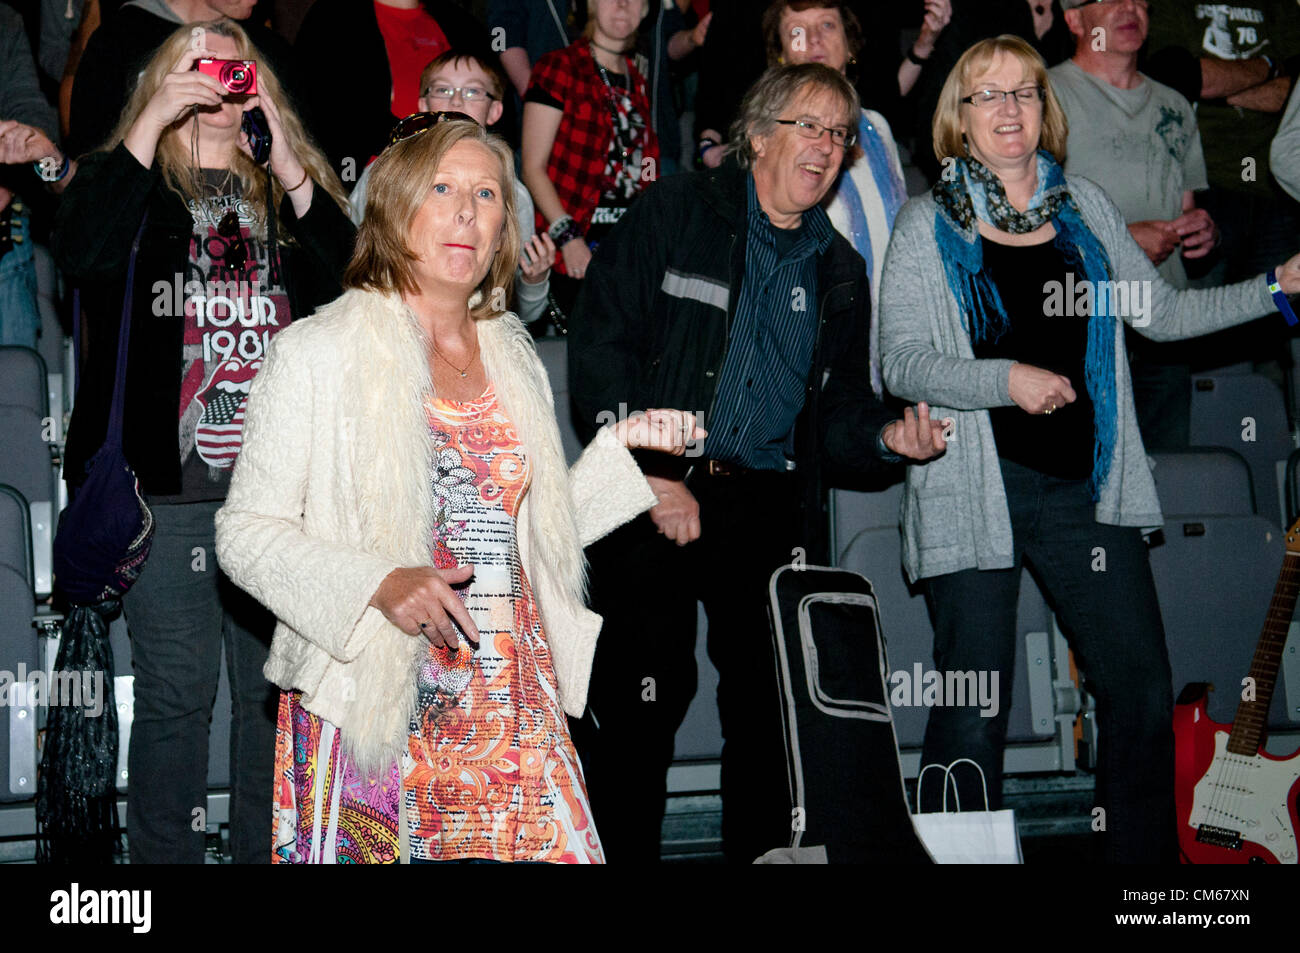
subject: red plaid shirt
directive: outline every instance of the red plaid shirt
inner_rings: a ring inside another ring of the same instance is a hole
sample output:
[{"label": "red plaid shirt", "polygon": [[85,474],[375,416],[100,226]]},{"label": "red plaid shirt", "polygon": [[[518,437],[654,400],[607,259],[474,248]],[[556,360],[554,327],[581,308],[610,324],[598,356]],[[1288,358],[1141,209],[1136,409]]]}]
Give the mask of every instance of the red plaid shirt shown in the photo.
[{"label": "red plaid shirt", "polygon": [[[587,39],[580,39],[566,48],[549,53],[540,58],[532,69],[528,93],[538,90],[563,106],[563,114],[547,164],[547,173],[565,209],[585,233],[603,195],[612,185],[605,173],[614,134],[609,102],[610,91],[598,71]],[[652,126],[652,113],[645,79],[627,58],[628,97],[645,124],[640,141],[643,160],[652,158],[656,176],[659,159],[658,141]],[[535,227],[539,233],[547,228],[547,220],[538,208]],[[561,273],[565,272],[563,257],[557,257],[555,268]],[[641,179],[639,169],[636,174],[642,188],[650,183]]]}]

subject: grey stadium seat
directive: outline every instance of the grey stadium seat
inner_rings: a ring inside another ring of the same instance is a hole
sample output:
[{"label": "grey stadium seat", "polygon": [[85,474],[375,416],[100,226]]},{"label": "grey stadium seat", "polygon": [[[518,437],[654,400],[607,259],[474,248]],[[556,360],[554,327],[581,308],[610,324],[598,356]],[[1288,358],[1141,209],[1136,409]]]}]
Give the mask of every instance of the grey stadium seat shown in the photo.
[{"label": "grey stadium seat", "polygon": [[[1288,428],[1284,402],[1280,389],[1267,378],[1254,374],[1211,377],[1197,374],[1193,378],[1191,413],[1191,441],[1194,445],[1223,447],[1241,453],[1250,465],[1259,514],[1277,525],[1283,520],[1283,513],[1277,469],[1280,462],[1285,461],[1294,447]],[[1242,439],[1252,421],[1254,425],[1254,440]]]},{"label": "grey stadium seat", "polygon": [[[1167,519],[1161,536],[1149,550],[1169,649],[1175,697],[1188,682],[1212,682],[1218,690],[1209,699],[1210,718],[1230,723],[1263,626],[1283,559],[1284,545],[1274,523],[1259,516],[1183,515]],[[1270,711],[1270,726],[1296,728],[1300,718],[1287,713],[1284,686],[1279,683]]]},{"label": "grey stadium seat", "polygon": [[1218,447],[1202,447],[1182,451],[1151,453],[1155,465],[1152,472],[1162,510],[1166,516],[1189,514],[1233,516],[1250,516],[1258,513],[1251,468],[1242,455],[1236,451]]},{"label": "grey stadium seat", "polygon": [[675,737],[674,748],[674,760],[715,760],[720,758],[723,742],[717,707],[718,674],[707,654],[705,635],[708,623],[702,607],[698,605],[696,653],[697,675],[697,688],[695,696]]},{"label": "grey stadium seat", "polygon": [[47,417],[49,410],[46,363],[38,352],[29,348],[9,345],[0,347],[0,406],[12,406],[28,409],[41,418]]},{"label": "grey stadium seat", "polygon": [[1287,529],[1300,517],[1300,450],[1294,450],[1288,457],[1285,470],[1286,522]]},{"label": "grey stadium seat", "polygon": [[[0,667],[10,679],[15,679],[23,668],[29,673],[40,668],[38,633],[32,623],[35,607],[31,562],[29,512],[26,500],[12,487],[0,485]],[[4,766],[0,780],[0,802],[23,801],[35,796],[37,709],[26,697],[25,688],[18,691],[13,683],[6,683],[4,705],[0,707],[0,765]]]},{"label": "grey stadium seat", "polygon": [[[719,677],[706,652],[706,619],[701,605],[698,611],[696,653],[698,685],[695,697],[675,737],[674,758],[682,761],[715,760],[720,757],[722,744],[721,730],[717,712],[716,695]],[[567,373],[567,338],[543,338],[534,342],[547,372],[554,393],[557,418],[567,460],[571,463],[581,454],[582,446],[573,425]]]},{"label": "grey stadium seat", "polygon": [[[924,673],[933,669],[933,631],[922,594],[909,588],[902,568],[898,518],[902,489],[901,483],[876,494],[837,490],[833,492],[835,520],[835,566],[861,573],[871,581],[877,595],[882,629],[886,640],[889,672],[912,672],[919,662]],[[1007,742],[1042,742],[1055,732],[1055,723],[1035,724],[1030,705],[1029,672],[1024,636],[1031,632],[1052,632],[1052,615],[1038,587],[1026,570],[1022,580],[1017,619],[1017,658]],[[921,747],[929,709],[910,705],[896,708],[893,713],[900,749]]]},{"label": "grey stadium seat", "polygon": [[556,415],[566,458],[570,465],[579,456],[583,448],[572,422],[567,371],[567,338],[544,338],[535,341],[539,355],[547,371],[554,397]]},{"label": "grey stadium seat", "polygon": [[44,440],[42,418],[33,410],[11,406],[0,406],[0,446],[5,450],[0,456],[0,482],[13,486],[23,494],[30,506],[36,593],[40,597],[51,592],[51,572],[53,529],[56,510],[57,477],[51,454],[51,445]]}]

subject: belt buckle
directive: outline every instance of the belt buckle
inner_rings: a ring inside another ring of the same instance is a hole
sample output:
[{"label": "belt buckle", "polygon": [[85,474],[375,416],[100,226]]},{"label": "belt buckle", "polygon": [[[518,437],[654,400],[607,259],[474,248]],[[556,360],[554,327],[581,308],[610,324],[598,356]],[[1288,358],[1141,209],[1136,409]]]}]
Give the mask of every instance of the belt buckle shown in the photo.
[{"label": "belt buckle", "polygon": [[721,477],[726,477],[735,476],[738,471],[734,466],[723,461],[713,459],[709,459],[708,464],[707,471],[710,476]]}]

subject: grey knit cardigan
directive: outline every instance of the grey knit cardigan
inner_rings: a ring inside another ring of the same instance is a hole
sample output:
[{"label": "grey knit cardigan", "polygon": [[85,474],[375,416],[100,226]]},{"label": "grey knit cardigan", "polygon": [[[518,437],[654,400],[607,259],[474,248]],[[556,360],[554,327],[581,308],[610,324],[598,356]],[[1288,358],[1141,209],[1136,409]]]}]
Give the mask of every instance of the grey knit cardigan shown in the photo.
[{"label": "grey knit cardigan", "polygon": [[[947,284],[934,233],[936,204],[929,193],[909,200],[898,215],[885,260],[881,294],[880,343],[883,379],[890,392],[910,402],[927,401],[935,418],[952,417],[954,425],[946,453],[926,464],[909,466],[901,511],[903,564],[911,581],[970,568],[995,569],[1013,566],[1012,530],[988,408],[1013,405],[1008,388],[1011,359],[975,359],[959,306]],[[1065,178],[1085,222],[1108,252],[1116,281],[1140,281],[1151,303],[1149,324],[1136,330],[1157,342],[1188,338],[1247,321],[1275,310],[1263,276],[1220,288],[1180,291],[1165,283],[1128,232],[1121,213],[1098,185],[1077,175]],[[1164,522],[1149,465],[1137,427],[1122,327],[1116,322],[1117,439],[1114,457],[1095,512],[1099,523],[1154,529]]]}]

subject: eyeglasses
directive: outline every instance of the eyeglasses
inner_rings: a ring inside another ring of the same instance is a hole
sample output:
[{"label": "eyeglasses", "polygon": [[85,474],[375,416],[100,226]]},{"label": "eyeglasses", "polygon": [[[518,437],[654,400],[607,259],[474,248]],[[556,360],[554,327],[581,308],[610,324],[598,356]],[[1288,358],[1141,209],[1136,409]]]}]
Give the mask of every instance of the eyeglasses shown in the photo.
[{"label": "eyeglasses", "polygon": [[1025,86],[1012,91],[996,90],[979,90],[969,96],[961,98],[959,102],[968,103],[977,107],[983,107],[999,105],[1005,102],[1008,96],[1014,96],[1018,103],[1025,104],[1041,102],[1045,99],[1045,89],[1040,86]]},{"label": "eyeglasses", "polygon": [[388,145],[390,146],[426,131],[439,123],[453,121],[465,121],[479,125],[474,118],[458,111],[440,111],[438,112],[422,112],[414,113],[403,118],[395,125],[389,138]]},{"label": "eyeglasses", "polygon": [[248,250],[241,231],[238,214],[235,210],[231,209],[224,214],[217,225],[217,234],[224,241],[225,251],[221,257],[225,267],[231,270],[238,270],[242,268],[248,259]]},{"label": "eyeglasses", "polygon": [[457,93],[461,94],[462,100],[467,103],[480,102],[486,100],[493,100],[497,98],[486,89],[478,86],[463,86],[459,87],[445,86],[434,86],[424,91],[423,96],[429,99],[451,101]]},{"label": "eyeglasses", "polygon": [[776,124],[794,126],[800,136],[808,139],[819,140],[824,132],[829,132],[832,143],[839,147],[845,148],[853,146],[856,142],[857,136],[856,132],[840,127],[831,127],[812,120],[801,119],[797,120],[777,119]]}]

